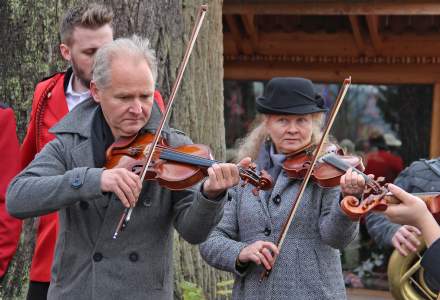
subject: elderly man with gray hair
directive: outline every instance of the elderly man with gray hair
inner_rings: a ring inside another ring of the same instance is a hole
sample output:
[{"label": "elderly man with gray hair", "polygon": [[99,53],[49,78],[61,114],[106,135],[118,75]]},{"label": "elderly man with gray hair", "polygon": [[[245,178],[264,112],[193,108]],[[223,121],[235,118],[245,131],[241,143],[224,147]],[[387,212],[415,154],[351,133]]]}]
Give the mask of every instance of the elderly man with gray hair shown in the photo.
[{"label": "elderly man with gray hair", "polygon": [[[160,116],[157,106],[152,105],[157,69],[153,51],[149,48],[147,40],[134,36],[113,41],[100,48],[96,54],[91,85],[92,100],[81,103],[50,131],[57,136],[41,152],[10,184],[7,195],[7,207],[11,215],[20,218],[32,217],[58,211],[60,223],[48,299],[173,299],[172,252],[172,226],[176,229],[184,239],[191,243],[199,243],[205,240],[211,230],[221,218],[224,200],[228,189],[239,182],[238,165],[223,163],[215,164],[208,169],[208,177],[201,185],[182,191],[171,191],[162,187],[155,181],[141,182],[139,176],[123,168],[105,169],[104,165],[106,160],[105,151],[117,139],[130,137],[136,134],[156,130]],[[117,239],[112,238],[116,226],[122,211],[128,207],[134,207],[131,223]],[[171,128],[165,128],[163,135],[171,146],[191,143],[190,139],[180,132]]]}]

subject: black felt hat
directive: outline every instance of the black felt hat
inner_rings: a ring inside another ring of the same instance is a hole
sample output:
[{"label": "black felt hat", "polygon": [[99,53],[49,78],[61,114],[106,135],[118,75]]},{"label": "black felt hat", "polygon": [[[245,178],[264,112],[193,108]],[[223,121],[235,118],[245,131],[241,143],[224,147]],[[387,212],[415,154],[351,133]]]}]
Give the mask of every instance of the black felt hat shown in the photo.
[{"label": "black felt hat", "polygon": [[312,82],[308,79],[293,77],[278,77],[270,80],[265,89],[263,96],[256,98],[256,107],[258,112],[265,114],[306,114],[318,112],[324,112],[328,110],[325,108],[323,98],[315,92]]}]

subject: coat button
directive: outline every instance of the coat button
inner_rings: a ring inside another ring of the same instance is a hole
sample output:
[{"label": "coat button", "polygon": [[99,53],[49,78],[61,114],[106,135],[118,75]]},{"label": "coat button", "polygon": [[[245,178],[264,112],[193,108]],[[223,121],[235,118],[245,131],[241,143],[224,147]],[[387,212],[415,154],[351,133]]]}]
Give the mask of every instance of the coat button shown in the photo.
[{"label": "coat button", "polygon": [[71,184],[72,188],[78,189],[79,188],[82,186],[81,180],[79,176],[75,177],[75,178]]},{"label": "coat button", "polygon": [[103,257],[102,253],[98,252],[96,252],[95,254],[94,252],[93,259],[96,263],[97,262],[101,261]]},{"label": "coat button", "polygon": [[138,261],[139,256],[138,255],[136,252],[131,252],[129,255],[129,259],[131,262],[135,262]]},{"label": "coat button", "polygon": [[271,229],[267,227],[266,227],[264,231],[265,236],[269,236],[271,233]]},{"label": "coat button", "polygon": [[87,210],[89,206],[89,203],[85,201],[80,201],[80,204],[79,205],[82,210]]},{"label": "coat button", "polygon": [[278,194],[273,198],[273,202],[278,205],[280,204],[281,200],[281,196]]}]

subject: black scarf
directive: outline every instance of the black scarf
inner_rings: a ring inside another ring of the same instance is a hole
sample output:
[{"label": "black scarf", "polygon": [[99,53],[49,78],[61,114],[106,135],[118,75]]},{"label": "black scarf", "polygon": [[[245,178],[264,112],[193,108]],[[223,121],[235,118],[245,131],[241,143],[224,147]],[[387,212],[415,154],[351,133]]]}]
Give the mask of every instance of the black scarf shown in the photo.
[{"label": "black scarf", "polygon": [[92,127],[91,135],[93,151],[93,156],[95,164],[95,167],[99,168],[103,167],[106,161],[106,157],[105,153],[109,146],[114,142],[114,138],[112,133],[103,115],[101,107],[99,107],[96,112],[93,120]]}]

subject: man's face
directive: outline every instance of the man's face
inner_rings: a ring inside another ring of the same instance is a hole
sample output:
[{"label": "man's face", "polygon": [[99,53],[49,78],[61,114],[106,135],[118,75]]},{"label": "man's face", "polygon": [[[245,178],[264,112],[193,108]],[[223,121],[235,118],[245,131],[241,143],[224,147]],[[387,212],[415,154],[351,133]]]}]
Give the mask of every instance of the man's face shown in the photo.
[{"label": "man's face", "polygon": [[111,66],[111,80],[107,87],[99,89],[93,80],[91,84],[91,91],[94,98],[101,106],[105,118],[115,138],[134,136],[147,122],[150,116],[153,103],[154,85],[153,77],[150,69],[145,59],[129,54],[127,55],[114,57]]},{"label": "man's face", "polygon": [[96,29],[92,29],[81,27],[75,27],[72,36],[70,45],[63,44],[60,46],[63,57],[70,62],[75,76],[79,79],[84,87],[89,88],[92,77],[92,68],[96,51],[105,44],[113,40],[113,32],[111,26],[108,24]]}]

